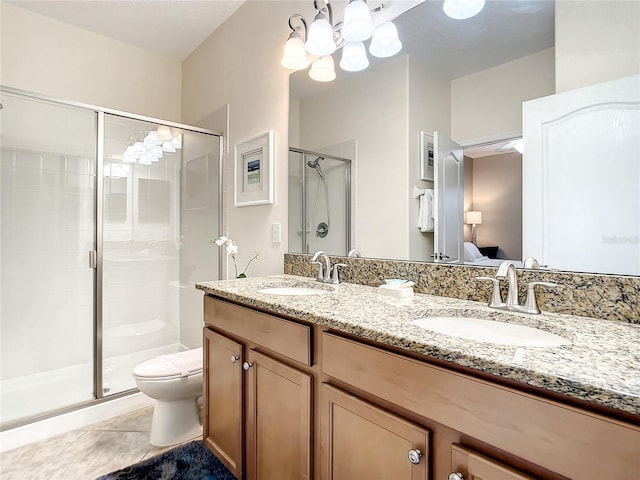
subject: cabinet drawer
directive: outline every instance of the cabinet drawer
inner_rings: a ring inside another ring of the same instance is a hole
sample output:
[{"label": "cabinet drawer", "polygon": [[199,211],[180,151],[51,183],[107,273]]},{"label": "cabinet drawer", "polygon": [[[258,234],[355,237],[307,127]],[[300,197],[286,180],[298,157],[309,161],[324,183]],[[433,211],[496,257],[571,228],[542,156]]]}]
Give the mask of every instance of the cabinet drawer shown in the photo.
[{"label": "cabinet drawer", "polygon": [[254,343],[278,354],[306,365],[311,366],[311,328],[307,326],[256,311],[209,297],[204,296],[204,316],[205,324],[225,331]]},{"label": "cabinet drawer", "polygon": [[322,338],[322,370],[329,376],[446,426],[552,471],[570,478],[609,478],[637,480],[637,473],[640,469],[640,428],[579,409],[438,367],[375,347],[353,341],[325,332]]}]

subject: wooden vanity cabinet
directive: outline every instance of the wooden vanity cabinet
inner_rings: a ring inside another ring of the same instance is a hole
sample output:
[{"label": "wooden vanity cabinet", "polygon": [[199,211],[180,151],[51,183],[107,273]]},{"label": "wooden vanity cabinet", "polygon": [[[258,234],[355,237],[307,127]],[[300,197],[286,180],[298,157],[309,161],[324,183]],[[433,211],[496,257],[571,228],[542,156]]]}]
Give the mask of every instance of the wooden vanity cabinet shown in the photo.
[{"label": "wooden vanity cabinet", "polygon": [[205,363],[204,442],[240,480],[446,480],[450,474],[460,473],[463,480],[592,480],[637,480],[640,476],[640,428],[637,424],[603,415],[432,364],[414,356],[319,326],[312,326],[205,296]]},{"label": "wooden vanity cabinet", "polygon": [[422,427],[326,384],[322,384],[320,395],[322,442],[321,478],[325,480],[353,480],[358,479],[377,480],[429,480],[429,431]]},{"label": "wooden vanity cabinet", "polygon": [[[342,389],[355,390],[394,411],[405,411],[433,430],[431,442],[433,459],[432,468],[434,479],[440,480],[446,469],[450,471],[451,459],[460,450],[450,446],[454,442],[479,451],[478,455],[470,457],[469,474],[464,479],[500,480],[529,479],[526,475],[517,476],[520,470],[540,479],[594,479],[637,480],[640,476],[640,427],[634,425],[486,381],[325,331],[322,335],[322,370],[330,382],[339,382]],[[501,461],[479,461],[484,453]]]},{"label": "wooden vanity cabinet", "polygon": [[[312,478],[311,468],[312,462],[312,375],[292,365],[296,359],[310,363],[310,328],[205,296],[204,356],[205,360],[203,439],[206,445],[238,479],[259,480],[296,480]],[[281,350],[267,353],[259,349],[275,346]]]}]

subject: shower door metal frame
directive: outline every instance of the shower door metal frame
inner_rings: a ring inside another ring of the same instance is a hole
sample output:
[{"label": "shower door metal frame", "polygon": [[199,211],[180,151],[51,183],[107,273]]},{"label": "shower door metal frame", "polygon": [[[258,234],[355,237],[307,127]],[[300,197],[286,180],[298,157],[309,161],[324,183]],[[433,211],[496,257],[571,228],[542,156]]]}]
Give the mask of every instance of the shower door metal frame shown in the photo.
[{"label": "shower door metal frame", "polygon": [[301,215],[301,247],[302,253],[308,253],[306,225],[307,216],[306,183],[306,170],[305,168],[307,155],[340,161],[345,163],[345,208],[345,229],[346,233],[345,238],[345,250],[344,257],[351,248],[351,170],[352,160],[323,153],[291,147],[289,147],[289,152],[297,153],[302,155],[301,174],[301,180],[302,184],[301,191],[301,204],[302,208]]},{"label": "shower door metal frame", "polygon": [[[95,254],[91,257],[96,259],[92,265],[94,272],[94,316],[93,377],[94,399],[51,411],[7,424],[0,431],[4,431],[80,409],[88,406],[123,397],[139,391],[136,388],[120,392],[105,397],[103,391],[103,367],[102,354],[103,338],[102,297],[103,251],[103,217],[104,145],[105,114],[177,128],[182,130],[219,137],[218,168],[217,230],[219,236],[223,229],[223,190],[224,136],[220,132],[175,122],[79,102],[57,98],[2,85],[0,85],[0,92],[24,97],[55,104],[76,107],[93,111],[96,115],[96,184],[95,213],[96,223]],[[222,250],[218,248],[218,278],[222,278]]]}]

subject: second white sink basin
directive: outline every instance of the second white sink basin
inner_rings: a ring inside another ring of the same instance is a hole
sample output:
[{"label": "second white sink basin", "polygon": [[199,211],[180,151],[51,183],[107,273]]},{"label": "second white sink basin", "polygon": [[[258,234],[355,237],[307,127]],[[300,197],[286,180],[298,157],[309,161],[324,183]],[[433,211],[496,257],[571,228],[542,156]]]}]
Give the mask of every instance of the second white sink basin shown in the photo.
[{"label": "second white sink basin", "polygon": [[527,347],[546,347],[570,345],[571,341],[559,335],[546,331],[526,326],[498,321],[466,317],[430,317],[413,320],[413,324],[425,329],[438,333],[464,339],[494,344]]},{"label": "second white sink basin", "polygon": [[314,295],[321,295],[329,293],[329,291],[317,288],[301,287],[272,287],[256,290],[260,293],[275,295],[305,296]]}]

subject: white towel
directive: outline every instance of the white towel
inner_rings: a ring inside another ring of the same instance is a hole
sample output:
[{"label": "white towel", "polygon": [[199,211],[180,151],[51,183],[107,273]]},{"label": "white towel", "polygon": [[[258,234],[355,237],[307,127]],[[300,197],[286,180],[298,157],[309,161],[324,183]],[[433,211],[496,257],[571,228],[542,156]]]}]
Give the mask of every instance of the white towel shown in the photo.
[{"label": "white towel", "polygon": [[433,207],[433,190],[429,189],[425,189],[423,194],[419,196],[418,227],[421,232],[433,232],[434,228]]}]

